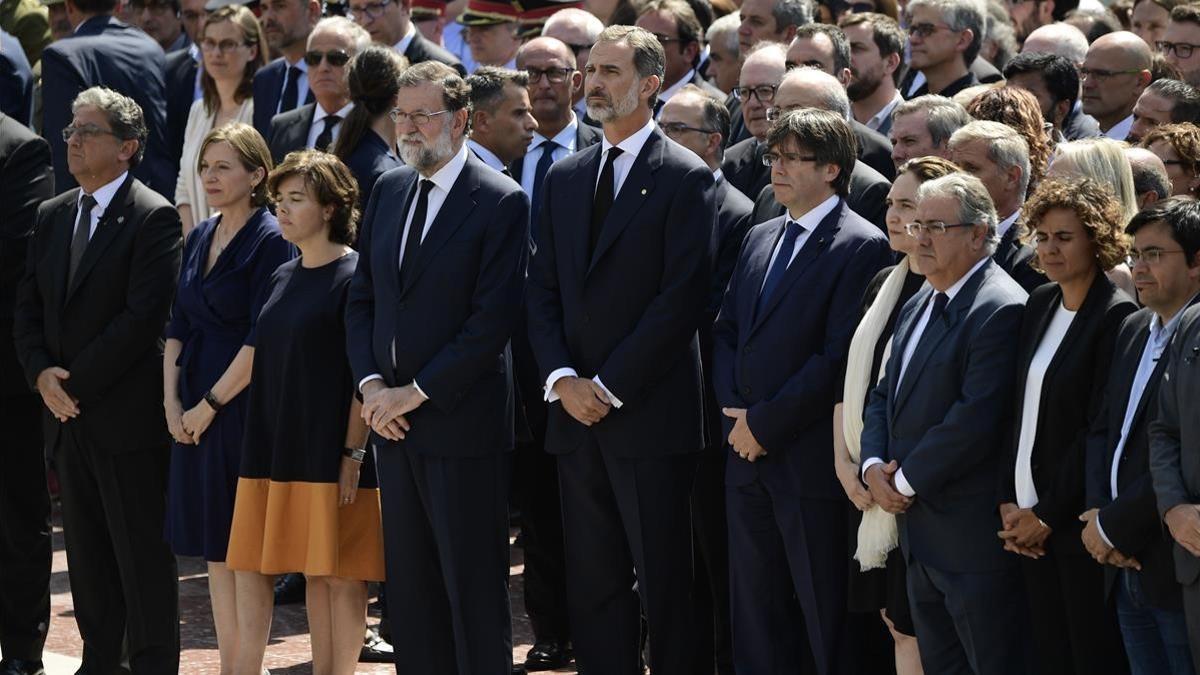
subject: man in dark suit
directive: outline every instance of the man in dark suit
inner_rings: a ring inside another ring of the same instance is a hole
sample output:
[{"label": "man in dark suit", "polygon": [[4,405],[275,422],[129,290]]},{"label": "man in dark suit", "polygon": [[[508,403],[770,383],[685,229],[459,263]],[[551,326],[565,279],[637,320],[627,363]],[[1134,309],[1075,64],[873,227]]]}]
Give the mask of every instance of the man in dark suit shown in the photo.
[{"label": "man in dark suit", "polygon": [[[902,64],[907,36],[895,20],[881,13],[848,13],[841,18],[840,25],[850,43],[851,76],[847,86],[847,93],[852,102],[855,119],[886,138],[892,126],[892,112],[904,100],[897,88],[897,75]],[[887,145],[890,157],[890,141]]]},{"label": "man in dark suit", "polygon": [[374,0],[348,0],[346,16],[368,31],[373,42],[391,47],[407,58],[411,65],[433,60],[451,66],[463,77],[467,74],[460,60],[448,51],[427,39],[416,29],[411,20],[411,0],[395,0],[385,3]]},{"label": "man in dark suit", "polygon": [[82,673],[113,673],[126,655],[134,675],[177,672],[179,660],[176,562],[163,537],[166,483],[169,454],[167,429],[162,411],[162,334],[172,302],[180,266],[181,222],[173,205],[132,176],[149,130],[134,100],[98,86],[82,92],[73,102],[66,155],[70,171],[80,185],[41,205],[14,317],[15,344],[28,384],[42,396],[45,446],[53,455],[60,480],[68,566],[77,623],[84,643]]},{"label": "man in dark suit", "polygon": [[192,104],[201,96],[199,77],[201,56],[199,46],[193,44],[185,48],[166,55],[163,74],[166,105],[165,109],[167,150],[177,173],[184,143],[187,121]]},{"label": "man in dark suit", "polygon": [[537,127],[537,121],[532,115],[528,89],[528,73],[491,66],[480,66],[465,80],[471,92],[470,100],[471,116],[469,139],[467,143],[469,150],[491,168],[511,177],[509,166],[518,159],[523,157]]},{"label": "man in dark suit", "polygon": [[713,323],[718,312],[745,236],[749,228],[753,202],[730,185],[721,173],[720,162],[724,148],[723,131],[728,128],[729,114],[721,99],[698,87],[685,86],[662,108],[658,125],[668,137],[695,153],[713,170],[716,182],[715,199],[718,206],[716,240],[716,262],[712,278],[708,313],[699,333],[706,391],[705,410],[708,444],[701,456],[692,493],[693,534],[696,557],[697,642],[694,650],[698,668],[711,673],[714,667],[720,675],[731,675],[734,671],[729,603],[728,539],[725,510],[725,459],[722,420],[712,381]]},{"label": "man in dark suit", "polygon": [[738,114],[750,136],[727,147],[721,165],[722,173],[732,186],[750,198],[754,198],[769,182],[769,171],[762,163],[762,157],[765,152],[763,145],[771,122],[767,118],[767,112],[775,103],[776,94],[785,74],[786,47],[774,42],[767,42],[745,56],[738,84],[732,96],[740,105],[736,112],[730,107],[731,115]]},{"label": "man in dark suit", "polygon": [[[1139,289],[1139,301],[1146,307],[1125,319],[1117,335],[1111,367],[1107,374],[1104,400],[1094,420],[1088,438],[1085,527],[1081,537],[1089,553],[1105,568],[1105,595],[1115,604],[1128,658],[1134,672],[1193,672],[1181,666],[1190,662],[1181,594],[1172,553],[1173,543],[1169,530],[1161,526],[1152,477],[1149,427],[1158,414],[1159,390],[1172,355],[1169,345],[1181,324],[1182,313],[1200,294],[1200,213],[1190,201],[1172,197],[1136,214],[1125,230],[1133,236],[1134,273]],[[1162,254],[1173,249],[1183,249],[1184,255]],[[1151,256],[1161,256],[1152,265]]]},{"label": "man in dark suit", "polygon": [[0,29],[0,112],[26,126],[31,126],[33,110],[33,93],[34,77],[27,59],[17,38]]},{"label": "man in dark suit", "polygon": [[[842,672],[847,568],[845,560],[847,524],[844,497],[832,468],[832,413],[849,343],[859,319],[862,295],[870,279],[893,258],[885,236],[873,225],[851,211],[844,201],[855,160],[854,135],[844,118],[828,111],[807,109],[784,114],[772,127],[766,142],[776,194],[789,213],[752,229],[743,246],[714,328],[714,389],[726,419],[723,430],[728,443],[726,478],[734,657],[738,672],[797,673],[810,653],[821,675]],[[803,633],[808,648],[795,641]]]},{"label": "man in dark suit", "polygon": [[94,86],[101,86],[130,95],[142,110],[149,134],[142,149],[143,158],[134,168],[134,177],[169,199],[174,196],[178,162],[172,163],[166,140],[166,109],[163,80],[164,54],[158,44],[139,30],[111,16],[117,0],[66,0],[67,13],[75,32],[71,37],[50,44],[42,53],[42,87],[43,135],[51,144],[57,191],[61,192],[76,186],[75,180],[69,170],[66,145],[61,133],[71,120],[71,103],[81,91]]},{"label": "man in dark suit", "polygon": [[0,618],[0,650],[4,657],[0,664],[0,674],[35,675],[41,667],[42,648],[49,619],[50,545],[50,505],[47,491],[40,415],[41,401],[24,380],[13,340],[13,317],[17,288],[25,267],[28,242],[34,231],[37,207],[54,194],[49,145],[18,121],[0,112],[0,203],[6,206],[0,219],[0,428],[6,429],[0,476]]},{"label": "man in dark suit", "polygon": [[1077,68],[1069,59],[1057,54],[1026,51],[1015,56],[1005,67],[1004,73],[1008,85],[1027,90],[1037,98],[1044,121],[1053,125],[1057,134],[1067,140],[1076,140],[1100,135],[1098,124],[1079,109],[1079,90],[1080,80]]},{"label": "man in dark suit", "polygon": [[1004,454],[1001,439],[1009,421],[1017,353],[1017,336],[1026,293],[990,259],[997,238],[995,210],[982,183],[971,175],[956,173],[921,185],[916,218],[909,228],[916,234],[921,267],[929,286],[914,296],[900,316],[884,378],[870,396],[862,439],[862,468],[873,499],[885,510],[898,514],[899,538],[908,564],[907,585],[923,665],[926,672],[1013,675],[1029,672],[1028,642],[1023,635],[1021,578],[1015,557],[1005,552],[995,536],[1002,526],[995,506],[996,480]]},{"label": "man in dark suit", "polygon": [[655,112],[655,119],[659,117],[663,106],[683,87],[690,84],[705,90],[712,95],[724,98],[724,94],[708,83],[698,71],[704,35],[702,25],[692,8],[686,0],[654,0],[639,7],[640,14],[634,24],[658,36],[662,43],[666,59],[664,81]]},{"label": "man in dark suit", "polygon": [[[950,3],[936,4],[927,0],[914,0],[906,9],[910,45],[909,72],[901,86],[901,91],[909,99],[930,93],[948,97],[980,82],[971,66],[977,58],[983,42],[986,16],[983,5],[966,0]],[[917,74],[923,77],[925,83],[913,88]]]},{"label": "man in dark suit", "polygon": [[893,145],[892,158],[897,168],[910,159],[925,156],[935,156],[950,159],[948,144],[953,133],[974,120],[962,105],[949,98],[936,95],[924,95],[899,104],[893,113],[893,126],[888,135]]},{"label": "man in dark suit", "polygon": [[556,162],[546,176],[538,225],[538,245],[527,287],[529,333],[550,404],[545,445],[548,452],[557,453],[566,545],[568,603],[577,659],[583,672],[630,673],[639,669],[642,612],[648,625],[650,670],[663,675],[692,672],[693,629],[690,497],[697,456],[704,444],[702,371],[697,336],[709,295],[716,210],[712,171],[690,152],[661,135],[651,116],[663,75],[663,49],[653,34],[636,27],[610,26],[591,50],[586,77],[589,113],[604,124],[604,141]]},{"label": "man in dark suit", "polygon": [[253,124],[264,135],[269,131],[271,118],[275,115],[293,110],[301,105],[313,103],[314,99],[308,80],[308,66],[303,57],[307,47],[308,38],[321,15],[321,4],[316,0],[279,0],[264,4],[260,20],[271,53],[280,55],[255,73],[253,84],[254,111]]},{"label": "man in dark suit", "polygon": [[992,259],[1028,292],[1049,281],[1044,274],[1033,268],[1034,251],[1032,246],[1022,243],[1025,228],[1021,214],[1030,176],[1029,148],[1024,140],[1012,127],[993,121],[978,121],[970,123],[954,132],[949,141],[950,159],[966,172],[980,179],[987,189],[998,214],[997,229],[1000,239]]},{"label": "man in dark suit", "polygon": [[508,599],[508,489],[514,433],[511,368],[507,343],[520,303],[527,256],[528,200],[517,185],[472,156],[465,146],[469,89],[453,69],[437,62],[410,66],[401,76],[398,106],[401,155],[408,166],[384,173],[369,200],[358,244],[363,252],[350,288],[346,320],[349,357],[364,400],[363,416],[372,427],[382,501],[389,612],[398,671],[436,675],[508,675],[513,661]]}]

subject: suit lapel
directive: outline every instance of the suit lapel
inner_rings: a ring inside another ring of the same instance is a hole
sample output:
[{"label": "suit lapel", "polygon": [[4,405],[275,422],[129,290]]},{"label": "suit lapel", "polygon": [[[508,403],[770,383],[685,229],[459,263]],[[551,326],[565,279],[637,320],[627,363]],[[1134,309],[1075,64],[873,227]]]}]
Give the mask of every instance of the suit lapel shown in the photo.
[{"label": "suit lapel", "polygon": [[474,193],[480,186],[479,172],[492,170],[479,160],[468,154],[467,162],[434,219],[421,244],[411,275],[407,275],[408,280],[407,285],[401,292],[401,297],[414,287],[419,277],[429,265],[438,251],[453,235],[463,223],[476,205]]},{"label": "suit lapel", "polygon": [[666,141],[656,128],[651,134],[633,163],[622,185],[604,222],[588,268],[589,274],[598,261],[628,225],[654,188],[653,173],[661,164]]},{"label": "suit lapel", "polygon": [[100,258],[105,250],[123,228],[126,220],[125,213],[132,206],[131,191],[133,176],[128,176],[98,221],[97,227],[90,239],[65,298],[68,302]]},{"label": "suit lapel", "polygon": [[71,191],[72,198],[62,203],[52,221],[54,225],[49,246],[53,273],[51,278],[53,285],[53,297],[57,307],[64,307],[66,298],[67,274],[70,256],[69,250],[76,216],[76,207],[79,196],[79,187]]},{"label": "suit lapel", "polygon": [[[804,275],[813,268],[816,258],[828,245],[840,228],[840,224],[845,215],[843,203],[840,199],[832,212],[826,215],[805,241],[787,268],[783,278],[771,297],[767,299],[768,304],[763,307],[763,311],[755,317],[751,332],[757,329],[779,304],[790,288]],[[780,250],[779,255],[786,255],[790,252]]]},{"label": "suit lapel", "polygon": [[[772,253],[782,235],[786,218],[780,217],[757,226],[768,232],[761,240],[764,244],[750,251],[747,258],[745,278],[740,290],[738,301],[740,312],[738,319],[739,326],[745,326],[753,330],[755,323],[754,313],[760,291],[764,282]],[[746,335],[751,333],[747,330]]]},{"label": "suit lapel", "polygon": [[[1031,335],[1033,339],[1022,345],[1015,391],[1023,393],[1028,373],[1028,369],[1037,350],[1061,301],[1061,292],[1056,288],[1054,302],[1049,303],[1037,316],[1029,318],[1035,325],[1031,327]],[[1050,381],[1048,371],[1043,381]]]},{"label": "suit lapel", "polygon": [[[1084,301],[1071,321],[1067,331],[1063,337],[1061,345],[1071,345],[1079,336],[1084,327],[1092,321],[1095,314],[1103,310],[1102,301],[1105,288],[1109,283],[1106,276],[1102,273],[1098,273],[1092,284]],[[1063,361],[1071,350],[1059,348],[1053,356],[1043,380],[1051,381]],[[1058,301],[1052,305],[1054,312],[1058,308],[1061,301],[1061,292],[1056,295]]]},{"label": "suit lapel", "polygon": [[401,185],[397,192],[404,195],[401,204],[401,210],[398,215],[396,226],[387,228],[385,235],[385,250],[389,252],[389,257],[387,267],[390,271],[393,287],[402,291],[399,267],[400,261],[400,249],[404,236],[404,227],[415,196],[418,183],[419,174],[414,170],[406,183]]}]

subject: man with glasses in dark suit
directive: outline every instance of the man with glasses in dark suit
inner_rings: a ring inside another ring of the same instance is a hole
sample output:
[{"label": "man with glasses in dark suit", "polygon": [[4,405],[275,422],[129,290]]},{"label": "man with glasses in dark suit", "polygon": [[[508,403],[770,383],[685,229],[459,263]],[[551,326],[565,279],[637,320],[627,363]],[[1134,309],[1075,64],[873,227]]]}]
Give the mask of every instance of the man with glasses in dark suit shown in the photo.
[{"label": "man with glasses in dark suit", "polygon": [[411,22],[411,0],[348,0],[346,16],[367,30],[374,42],[392,47],[412,64],[433,60],[451,66],[463,76],[467,74],[460,60],[443,48],[425,38]]}]

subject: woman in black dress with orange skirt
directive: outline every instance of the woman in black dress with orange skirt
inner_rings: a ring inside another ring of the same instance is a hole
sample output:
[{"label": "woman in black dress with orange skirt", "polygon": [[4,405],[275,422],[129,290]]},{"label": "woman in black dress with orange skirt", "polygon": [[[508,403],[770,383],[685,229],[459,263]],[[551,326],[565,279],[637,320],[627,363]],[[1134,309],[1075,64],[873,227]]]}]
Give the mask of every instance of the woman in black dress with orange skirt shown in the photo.
[{"label": "woman in black dress with orange skirt", "polygon": [[[303,571],[307,580],[306,600],[315,674],[353,674],[365,630],[367,582],[383,580],[384,572],[379,497],[372,457],[364,451],[367,434],[345,350],[344,311],[348,286],[358,260],[352,248],[358,216],[356,180],[335,156],[311,150],[289,154],[268,179],[283,236],[298,247],[302,255],[275,271],[256,328],[256,347],[241,467],[227,561],[238,577],[238,589],[250,591],[238,600],[252,606],[250,614],[272,603],[271,575]],[[270,627],[269,611],[251,642],[248,638],[238,648],[264,655]]]}]

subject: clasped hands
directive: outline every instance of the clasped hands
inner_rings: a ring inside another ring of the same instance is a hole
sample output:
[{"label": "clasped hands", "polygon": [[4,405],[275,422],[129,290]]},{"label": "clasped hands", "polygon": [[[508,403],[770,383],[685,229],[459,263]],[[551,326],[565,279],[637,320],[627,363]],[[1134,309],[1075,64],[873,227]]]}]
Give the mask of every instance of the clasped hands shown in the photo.
[{"label": "clasped hands", "polygon": [[574,376],[564,376],[554,382],[553,389],[564,409],[572,418],[589,427],[604,419],[612,408],[611,401],[601,386],[592,380]]},{"label": "clasped hands", "polygon": [[1002,503],[999,508],[1003,529],[997,532],[998,537],[1003,540],[1004,550],[1022,555],[1034,559],[1038,559],[1045,555],[1045,541],[1053,530],[1037,516],[1030,508],[1020,508],[1016,503]]},{"label": "clasped hands", "polygon": [[750,428],[747,419],[747,410],[743,408],[723,408],[722,413],[734,420],[734,426],[727,438],[735,453],[740,457],[750,462],[755,462],[758,458],[766,455],[767,451],[757,440]]},{"label": "clasped hands", "polygon": [[366,383],[363,388],[362,418],[372,430],[385,439],[392,441],[403,440],[411,427],[405,415],[417,409],[426,399],[416,388],[415,384],[389,388],[379,379]]},{"label": "clasped hands", "polygon": [[868,487],[872,500],[887,512],[893,514],[899,514],[905,512],[911,505],[914,499],[900,493],[895,483],[895,476],[900,468],[897,460],[892,460],[886,464],[876,463],[867,468],[864,474],[864,480]]},{"label": "clasped hands", "polygon": [[1082,541],[1089,554],[1100,564],[1133,569],[1141,571],[1141,563],[1131,556],[1127,556],[1107,543],[1101,535],[1098,524],[1098,515],[1099,509],[1093,508],[1080,515],[1078,519],[1086,524],[1081,534]]},{"label": "clasped hands", "polygon": [[38,376],[36,383],[37,389],[45,405],[59,422],[64,423],[80,414],[80,410],[76,399],[66,392],[62,383],[70,378],[70,373],[65,369],[58,367],[51,367],[42,371]]}]

